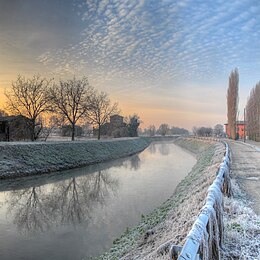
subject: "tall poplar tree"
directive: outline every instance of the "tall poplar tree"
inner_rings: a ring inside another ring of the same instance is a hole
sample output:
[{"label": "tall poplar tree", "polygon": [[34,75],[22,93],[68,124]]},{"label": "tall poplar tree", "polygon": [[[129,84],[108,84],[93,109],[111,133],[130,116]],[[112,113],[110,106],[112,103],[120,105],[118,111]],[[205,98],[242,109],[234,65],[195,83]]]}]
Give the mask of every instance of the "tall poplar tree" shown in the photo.
[{"label": "tall poplar tree", "polygon": [[229,85],[227,93],[227,110],[228,126],[230,130],[230,138],[234,140],[236,139],[236,125],[238,110],[238,103],[239,99],[238,95],[239,83],[239,75],[237,67],[236,69],[231,72],[229,79]]}]

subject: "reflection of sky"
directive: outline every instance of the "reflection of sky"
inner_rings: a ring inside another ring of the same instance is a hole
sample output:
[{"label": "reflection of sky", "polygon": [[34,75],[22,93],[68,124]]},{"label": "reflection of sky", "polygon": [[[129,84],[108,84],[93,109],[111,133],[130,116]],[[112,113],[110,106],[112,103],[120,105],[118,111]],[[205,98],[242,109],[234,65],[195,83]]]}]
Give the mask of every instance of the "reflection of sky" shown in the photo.
[{"label": "reflection of sky", "polygon": [[[237,0],[233,1],[215,0],[204,1],[200,0],[174,0],[153,1],[143,0],[107,1],[79,0],[69,1],[1,0],[0,9],[1,82],[1,86],[8,86],[9,82],[19,73],[30,75],[39,72],[58,77],[67,77],[73,74],[88,75],[92,84],[102,89],[110,92],[112,96],[120,102],[121,107],[128,111],[142,109],[139,113],[146,124],[167,119],[170,124],[176,122],[184,126],[190,126],[198,122],[216,123],[225,121],[225,98],[229,72],[235,67],[239,68],[241,79],[242,106],[251,88],[259,79],[260,59],[260,22],[259,18],[260,2],[252,0]],[[129,94],[133,98],[129,102]]]},{"label": "reflection of sky", "polygon": [[[111,246],[114,239],[122,234],[127,227],[131,227],[139,223],[142,214],[146,214],[158,206],[172,195],[177,185],[191,169],[196,161],[195,157],[174,144],[168,143],[152,143],[153,150],[147,149],[140,154],[106,163],[99,164],[72,170],[64,171],[49,179],[49,175],[43,175],[28,181],[28,178],[10,181],[16,183],[12,187],[19,189],[11,191],[7,182],[5,190],[2,184],[0,195],[4,195],[0,201],[0,224],[0,232],[5,235],[0,237],[0,259],[47,259],[82,259],[87,255],[100,253]],[[14,246],[16,246],[16,250],[8,250]],[[19,186],[18,182],[24,182]]]}]

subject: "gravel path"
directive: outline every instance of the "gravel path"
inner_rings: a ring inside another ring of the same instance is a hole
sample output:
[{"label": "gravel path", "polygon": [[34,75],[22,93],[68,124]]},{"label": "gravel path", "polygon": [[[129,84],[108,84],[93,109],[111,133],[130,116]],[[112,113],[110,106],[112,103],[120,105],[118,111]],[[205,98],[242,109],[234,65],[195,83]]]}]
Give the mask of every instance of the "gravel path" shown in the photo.
[{"label": "gravel path", "polygon": [[240,142],[228,141],[231,149],[232,155],[232,164],[231,168],[233,176],[237,181],[242,189],[246,192],[250,199],[252,200],[253,204],[252,206],[256,213],[256,214],[260,215],[260,152],[258,148],[249,144]]}]

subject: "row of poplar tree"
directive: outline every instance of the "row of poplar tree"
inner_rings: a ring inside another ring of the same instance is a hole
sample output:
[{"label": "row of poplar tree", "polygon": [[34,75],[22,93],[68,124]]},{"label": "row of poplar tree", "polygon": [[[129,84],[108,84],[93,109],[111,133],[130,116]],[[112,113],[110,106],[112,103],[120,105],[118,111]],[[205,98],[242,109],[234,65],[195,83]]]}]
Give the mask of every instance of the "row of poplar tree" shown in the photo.
[{"label": "row of poplar tree", "polygon": [[[260,81],[251,91],[247,101],[247,104],[245,108],[245,128],[246,134],[250,140],[260,141]],[[237,127],[238,110],[239,94],[238,96],[239,84],[239,76],[238,69],[234,69],[231,73],[229,79],[229,85],[227,93],[227,112],[228,124],[230,131],[230,137],[235,140],[237,137],[237,132],[236,125]]]}]

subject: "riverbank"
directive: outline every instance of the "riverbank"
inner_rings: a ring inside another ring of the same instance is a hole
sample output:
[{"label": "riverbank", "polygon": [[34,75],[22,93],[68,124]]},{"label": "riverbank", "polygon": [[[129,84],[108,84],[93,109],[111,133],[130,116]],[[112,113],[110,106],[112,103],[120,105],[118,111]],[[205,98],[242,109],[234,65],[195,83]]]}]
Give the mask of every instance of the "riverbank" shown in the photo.
[{"label": "riverbank", "polygon": [[90,165],[132,155],[141,151],[148,147],[151,141],[145,138],[126,138],[124,139],[119,139],[95,141],[56,142],[33,142],[0,143],[0,178],[5,179],[32,175],[58,171],[68,169]]},{"label": "riverbank", "polygon": [[203,205],[207,190],[210,185],[214,180],[216,172],[224,154],[225,148],[223,144],[210,141],[204,141],[190,138],[184,139],[180,139],[174,140],[176,144],[196,154],[197,158],[197,163],[185,179],[181,181],[174,192],[173,196],[159,207],[146,216],[143,216],[138,226],[131,228],[127,228],[125,232],[121,237],[114,241],[114,245],[110,251],[99,257],[100,259],[169,259],[168,253],[170,242],[178,245],[182,245],[186,236],[194,222],[197,215]]}]

